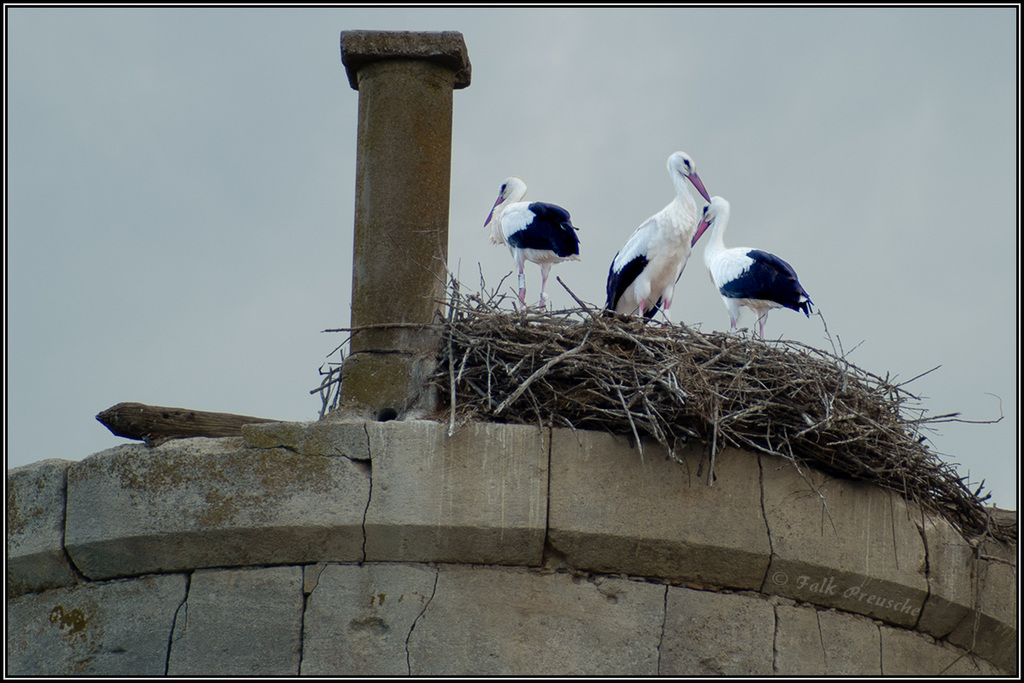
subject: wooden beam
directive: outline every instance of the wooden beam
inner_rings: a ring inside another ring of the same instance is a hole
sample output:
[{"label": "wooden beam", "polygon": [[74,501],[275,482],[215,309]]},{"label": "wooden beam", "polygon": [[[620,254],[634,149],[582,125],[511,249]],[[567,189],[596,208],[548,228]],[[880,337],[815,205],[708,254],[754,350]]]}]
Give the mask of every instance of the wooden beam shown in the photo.
[{"label": "wooden beam", "polygon": [[125,402],[113,406],[99,413],[95,418],[117,436],[144,441],[152,447],[174,438],[239,436],[243,424],[275,422],[279,420],[224,413],[199,411],[173,407],[153,406],[139,403]]}]

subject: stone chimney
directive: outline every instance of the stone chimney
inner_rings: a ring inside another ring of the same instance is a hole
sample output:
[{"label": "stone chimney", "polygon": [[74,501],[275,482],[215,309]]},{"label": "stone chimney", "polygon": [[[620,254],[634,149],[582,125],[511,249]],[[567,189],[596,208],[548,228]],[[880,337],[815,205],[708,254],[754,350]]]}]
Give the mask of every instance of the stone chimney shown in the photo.
[{"label": "stone chimney", "polygon": [[461,32],[428,32],[342,31],[340,52],[351,86],[359,92],[357,160],[351,325],[354,329],[350,353],[343,365],[340,415],[385,420],[430,412],[436,405],[436,392],[423,386],[435,367],[439,335],[428,327],[433,322],[446,286],[451,156],[453,91],[470,85],[470,62]]}]

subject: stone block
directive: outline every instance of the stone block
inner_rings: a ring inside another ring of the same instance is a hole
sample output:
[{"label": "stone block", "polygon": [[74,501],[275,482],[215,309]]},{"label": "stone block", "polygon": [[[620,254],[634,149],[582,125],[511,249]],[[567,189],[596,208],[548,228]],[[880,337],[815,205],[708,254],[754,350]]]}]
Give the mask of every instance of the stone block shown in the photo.
[{"label": "stone block", "polygon": [[282,449],[245,449],[234,447],[241,439],[188,439],[172,441],[151,450],[141,445],[127,445],[97,453],[70,467],[68,478],[67,529],[66,546],[71,559],[84,575],[94,579],[220,566],[299,564],[318,561],[359,561],[362,557],[362,521],[369,494],[368,466],[345,458],[304,456]]},{"label": "stone block", "polygon": [[197,570],[192,575],[187,598],[175,623],[167,670],[169,676],[297,676],[299,672],[303,607],[302,566],[262,568]]},{"label": "stone block", "polygon": [[925,547],[915,522],[920,520],[920,513],[896,493],[863,483],[836,479],[805,467],[802,476],[791,462],[772,456],[761,456],[764,486],[764,511],[771,537],[772,559],[762,591],[874,617],[896,625],[912,626],[917,622],[927,594]]},{"label": "stone block", "polygon": [[341,422],[324,420],[308,422],[286,422],[242,425],[242,435],[245,446],[249,448],[285,448],[304,455],[345,457],[355,460],[370,460],[367,430],[363,422]]},{"label": "stone block", "polygon": [[366,561],[461,562],[469,563],[539,565],[542,556],[547,516],[547,433],[534,427],[473,422],[462,426],[449,438],[446,425],[430,421],[392,422],[367,423],[372,457],[373,485],[366,517]]},{"label": "stone block", "polygon": [[1016,677],[1020,677],[1008,671],[1001,670],[986,660],[952,645],[947,644],[945,648],[953,651],[956,657],[950,665],[942,671],[942,675],[949,676],[987,676],[991,677],[1012,675]]},{"label": "stone block", "polygon": [[563,573],[542,574],[534,569],[448,565],[439,567],[436,590],[408,638],[410,673],[415,676],[487,676],[506,675],[529,676],[652,676],[657,674],[658,650],[664,618],[665,586],[610,578],[587,579]]},{"label": "stone block", "polygon": [[863,616],[841,613],[830,610],[818,611],[818,618],[825,663],[825,676],[877,676],[881,674],[881,651],[879,627]]},{"label": "stone block", "polygon": [[888,676],[937,676],[943,674],[947,669],[959,656],[956,652],[937,645],[928,636],[910,631],[882,626],[880,630],[881,654],[881,666],[882,674]]},{"label": "stone block", "polygon": [[304,620],[302,675],[327,676],[404,676],[410,673],[405,643],[434,592],[437,570],[428,566],[391,563],[369,563],[362,565],[345,565],[331,564],[321,567],[309,592]]},{"label": "stone block", "polygon": [[775,616],[772,604],[758,597],[670,587],[667,596],[664,640],[662,645],[660,675],[681,676],[725,675],[732,676],[764,676],[773,674]]},{"label": "stone block", "polygon": [[[436,410],[436,387],[430,383],[430,378],[437,366],[436,347],[417,353],[378,353],[374,350],[354,352],[346,358],[342,367],[341,386],[343,404],[368,408],[368,414],[382,421],[386,415],[407,418],[413,415],[429,414]],[[378,342],[383,346],[387,342]]]},{"label": "stone block", "polygon": [[980,609],[970,611],[946,638],[950,643],[975,653],[1011,675],[1017,675],[1019,644],[1017,633],[1019,599],[1017,589],[1018,584],[1016,566],[1001,559],[978,561],[977,605]]},{"label": "stone block", "polygon": [[816,610],[812,608],[782,605],[776,605],[775,667],[774,674],[786,676],[822,676],[824,672],[824,652],[821,640],[821,633]]},{"label": "stone block", "polygon": [[118,677],[162,676],[166,673],[168,646],[176,613],[186,597],[186,576],[182,574],[167,574],[92,584],[84,584],[27,595],[7,601],[7,645],[6,674],[13,676],[93,676]]},{"label": "stone block", "polygon": [[973,603],[974,551],[960,533],[945,519],[931,514],[924,514],[921,521],[928,557],[928,579],[929,593],[921,613],[921,618],[914,628],[938,638],[945,637],[966,617]]},{"label": "stone block", "polygon": [[9,470],[7,474],[6,499],[7,506],[6,527],[7,542],[6,569],[6,583],[9,596],[73,584],[76,578],[64,549],[64,531],[67,470],[73,463],[67,460],[49,459]]},{"label": "stone block", "polygon": [[728,448],[717,455],[715,465],[717,479],[711,487],[696,475],[703,456],[700,448],[689,448],[679,454],[685,465],[669,459],[665,450],[653,442],[645,442],[643,457],[622,438],[602,433],[554,429],[552,439],[549,529],[549,544],[569,566],[593,571],[670,578],[735,588],[756,589],[762,586],[771,550],[761,505],[760,473],[756,456]]}]

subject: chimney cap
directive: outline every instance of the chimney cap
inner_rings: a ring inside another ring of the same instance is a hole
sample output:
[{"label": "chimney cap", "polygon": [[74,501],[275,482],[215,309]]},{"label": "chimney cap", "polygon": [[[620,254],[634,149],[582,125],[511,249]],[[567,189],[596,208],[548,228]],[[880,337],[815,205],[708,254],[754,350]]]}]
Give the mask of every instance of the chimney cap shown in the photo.
[{"label": "chimney cap", "polygon": [[358,71],[367,64],[383,60],[398,59],[424,60],[436,63],[455,72],[454,89],[461,89],[469,86],[471,77],[471,66],[466,45],[462,33],[455,31],[428,32],[375,31],[368,30],[341,31],[340,44],[342,61],[346,68],[351,88],[358,90]]}]

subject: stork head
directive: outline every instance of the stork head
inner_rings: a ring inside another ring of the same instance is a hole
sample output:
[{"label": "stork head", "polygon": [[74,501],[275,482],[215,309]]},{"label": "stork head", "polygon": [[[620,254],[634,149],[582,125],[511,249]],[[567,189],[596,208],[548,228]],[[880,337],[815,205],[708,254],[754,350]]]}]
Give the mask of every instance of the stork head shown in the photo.
[{"label": "stork head", "polygon": [[518,202],[525,196],[527,189],[525,182],[518,177],[508,177],[502,184],[497,198],[492,207],[484,223],[485,228],[490,222],[496,209],[504,204]]},{"label": "stork head", "polygon": [[684,152],[678,151],[670,156],[668,160],[668,169],[674,180],[677,177],[688,179],[698,191],[705,200],[710,202],[709,196],[695,169],[694,163],[690,156]]},{"label": "stork head", "polygon": [[709,199],[710,203],[703,208],[703,215],[698,225],[694,235],[691,241],[691,249],[696,243],[709,226],[719,221],[723,224],[727,221],[730,209],[729,202],[720,196],[716,196]]}]

